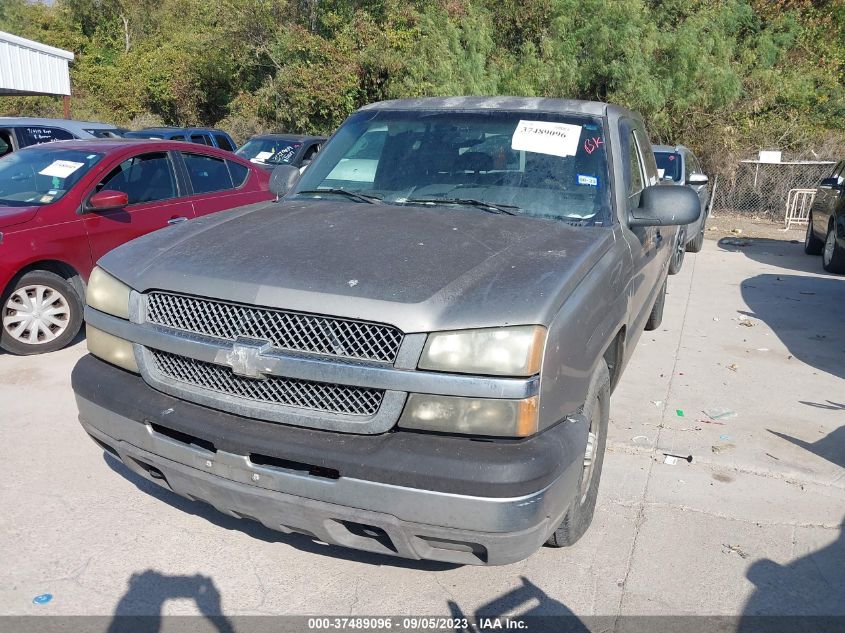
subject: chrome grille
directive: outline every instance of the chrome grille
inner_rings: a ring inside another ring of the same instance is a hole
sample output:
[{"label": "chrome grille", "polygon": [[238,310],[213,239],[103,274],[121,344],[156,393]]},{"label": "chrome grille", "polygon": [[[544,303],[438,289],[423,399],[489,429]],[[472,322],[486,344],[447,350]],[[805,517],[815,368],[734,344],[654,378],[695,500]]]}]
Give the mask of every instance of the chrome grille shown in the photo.
[{"label": "chrome grille", "polygon": [[167,378],[219,393],[247,399],[252,401],[349,415],[370,416],[377,412],[384,396],[384,391],[336,384],[312,382],[289,378],[271,376],[262,381],[238,376],[227,367],[172,354],[158,350],[149,349],[157,370]]},{"label": "chrome grille", "polygon": [[223,302],[209,299],[157,292],[148,293],[147,308],[147,320],[160,325],[228,340],[234,340],[240,336],[267,340],[278,348],[349,358],[394,363],[404,335],[399,330],[387,325]]}]

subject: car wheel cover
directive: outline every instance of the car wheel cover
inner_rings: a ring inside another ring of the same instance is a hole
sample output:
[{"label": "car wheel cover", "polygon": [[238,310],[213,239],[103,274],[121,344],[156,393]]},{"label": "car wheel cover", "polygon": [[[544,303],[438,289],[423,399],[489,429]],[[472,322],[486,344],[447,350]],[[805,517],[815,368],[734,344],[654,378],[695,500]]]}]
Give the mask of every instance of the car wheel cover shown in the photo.
[{"label": "car wheel cover", "polygon": [[52,342],[66,331],[70,322],[71,310],[67,298],[56,289],[45,285],[35,284],[16,289],[8,298],[3,309],[2,322],[6,334],[16,341],[29,345],[38,345]]},{"label": "car wheel cover", "polygon": [[836,244],[836,237],[834,231],[830,230],[827,235],[824,247],[823,256],[824,261],[825,265],[829,265],[832,261],[835,248]]},{"label": "car wheel cover", "polygon": [[582,505],[586,499],[595,471],[594,465],[597,458],[597,451],[599,444],[599,436],[601,424],[601,420],[604,412],[601,399],[597,398],[596,403],[590,423],[583,465],[583,474],[581,479],[580,502]]}]

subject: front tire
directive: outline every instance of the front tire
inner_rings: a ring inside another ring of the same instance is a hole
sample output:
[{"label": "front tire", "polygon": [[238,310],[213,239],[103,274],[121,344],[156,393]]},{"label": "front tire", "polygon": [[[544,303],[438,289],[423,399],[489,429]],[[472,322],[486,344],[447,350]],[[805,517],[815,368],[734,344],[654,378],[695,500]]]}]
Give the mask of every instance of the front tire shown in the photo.
[{"label": "front tire", "polygon": [[701,230],[699,232],[691,241],[687,243],[686,247],[686,251],[692,253],[697,253],[702,250],[705,237],[705,222],[702,222]]},{"label": "front tire", "polygon": [[827,233],[822,254],[822,260],[824,269],[828,272],[837,274],[841,274],[845,273],[845,250],[840,246],[836,237],[835,225],[831,225]]},{"label": "front tire", "polygon": [[564,547],[572,545],[582,537],[592,522],[596,504],[606,444],[609,418],[610,378],[607,363],[602,359],[591,381],[583,412],[588,424],[588,442],[584,459],[584,464],[576,493],[561,524],[550,536],[546,544],[551,547]]},{"label": "front tire", "polygon": [[66,346],[79,332],[83,318],[83,306],[81,298],[69,281],[49,271],[38,270],[25,273],[0,300],[0,347],[13,354],[29,355],[55,351]]},{"label": "front tire", "polygon": [[669,274],[672,275],[679,273],[682,268],[687,247],[686,242],[686,235],[684,229],[680,229],[678,235],[674,253],[670,261],[669,270]]},{"label": "front tire", "polygon": [[812,255],[817,255],[821,254],[824,244],[824,242],[816,237],[813,228],[813,221],[812,216],[808,216],[808,221],[807,230],[805,235],[804,250],[805,254]]}]

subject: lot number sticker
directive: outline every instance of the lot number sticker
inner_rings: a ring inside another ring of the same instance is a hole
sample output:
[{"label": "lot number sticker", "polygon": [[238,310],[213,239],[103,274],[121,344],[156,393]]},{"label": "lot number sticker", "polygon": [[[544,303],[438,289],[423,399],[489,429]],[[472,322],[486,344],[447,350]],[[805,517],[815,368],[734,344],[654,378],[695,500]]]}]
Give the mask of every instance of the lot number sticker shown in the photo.
[{"label": "lot number sticker", "polygon": [[581,132],[581,126],[577,125],[562,123],[524,120],[520,120],[513,134],[511,146],[513,150],[519,150],[563,157],[570,157],[576,154]]},{"label": "lot number sticker", "polygon": [[65,179],[85,164],[84,163],[62,160],[56,160],[48,166],[43,169],[38,173],[42,175]]}]

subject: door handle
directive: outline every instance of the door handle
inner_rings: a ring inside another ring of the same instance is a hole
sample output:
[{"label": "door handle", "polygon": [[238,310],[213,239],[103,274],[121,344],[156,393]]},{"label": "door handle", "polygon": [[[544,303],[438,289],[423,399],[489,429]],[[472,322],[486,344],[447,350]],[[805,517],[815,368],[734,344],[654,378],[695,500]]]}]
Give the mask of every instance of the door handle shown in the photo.
[{"label": "door handle", "polygon": [[171,218],[167,221],[168,226],[169,225],[173,225],[181,223],[187,221],[185,220],[189,219],[183,216],[175,216]]}]

